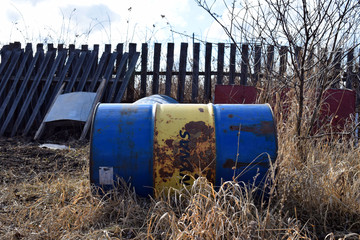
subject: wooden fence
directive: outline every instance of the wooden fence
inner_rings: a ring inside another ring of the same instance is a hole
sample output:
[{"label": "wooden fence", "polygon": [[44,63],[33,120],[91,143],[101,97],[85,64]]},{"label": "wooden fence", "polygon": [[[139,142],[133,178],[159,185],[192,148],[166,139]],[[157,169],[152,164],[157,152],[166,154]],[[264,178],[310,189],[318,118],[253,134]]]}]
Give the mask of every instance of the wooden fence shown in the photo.
[{"label": "wooden fence", "polygon": [[[214,84],[229,84],[254,85],[268,77],[275,69],[280,76],[287,72],[288,50],[285,45],[276,53],[274,46],[266,46],[242,44],[239,49],[234,43],[229,45],[222,43],[215,44],[209,43],[204,44],[205,51],[200,51],[201,43],[194,43],[190,52],[188,43],[180,43],[179,54],[175,54],[175,43],[167,43],[165,52],[161,43],[155,43],[150,50],[148,43],[143,43],[140,48],[137,44],[130,43],[126,53],[125,44],[119,43],[113,51],[111,45],[105,45],[103,52],[99,58],[99,45],[94,45],[91,51],[87,45],[83,45],[77,50],[73,44],[66,49],[63,44],[58,44],[56,49],[53,44],[48,44],[45,52],[43,44],[37,44],[35,53],[32,44],[27,44],[23,50],[20,44],[16,42],[2,47],[1,52],[0,77],[0,135],[8,135],[12,136],[21,133],[26,135],[30,125],[33,130],[38,127],[49,108],[62,84],[65,83],[64,93],[75,91],[95,92],[102,79],[106,79],[105,89],[101,101],[106,102],[131,102],[151,94],[164,94],[174,97],[180,102],[211,102],[214,92]],[[343,75],[347,87],[352,87],[352,83],[358,74],[354,66],[354,51],[350,50],[347,55],[346,66]],[[336,58],[335,69],[341,70],[344,57],[339,53]],[[139,56],[140,62],[136,61]]]}]

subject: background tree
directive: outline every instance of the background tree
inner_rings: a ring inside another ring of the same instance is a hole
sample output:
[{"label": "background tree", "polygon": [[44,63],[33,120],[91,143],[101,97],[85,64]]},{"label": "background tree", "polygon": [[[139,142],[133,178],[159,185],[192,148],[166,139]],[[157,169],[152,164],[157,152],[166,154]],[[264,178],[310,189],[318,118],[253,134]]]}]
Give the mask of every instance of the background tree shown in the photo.
[{"label": "background tree", "polygon": [[[282,54],[286,48],[289,53],[287,60],[287,71],[285,76],[280,76],[279,73],[271,72],[272,86],[289,88],[294,90],[297,102],[296,117],[296,134],[299,138],[310,135],[317,118],[321,103],[322,96],[325,90],[331,87],[340,86],[353,87],[354,83],[350,80],[343,82],[336,65],[357,46],[357,33],[359,29],[359,2],[352,0],[309,0],[265,0],[251,1],[225,0],[221,1],[213,0],[194,0],[220,25],[231,42],[237,44],[239,50],[241,49],[240,44],[254,41],[263,45],[274,46],[275,52]],[[316,90],[311,100],[313,109],[310,124],[303,126],[305,102],[305,92],[311,89]],[[227,10],[223,15],[212,11],[215,4],[224,4]],[[263,78],[263,83],[269,80]]]}]

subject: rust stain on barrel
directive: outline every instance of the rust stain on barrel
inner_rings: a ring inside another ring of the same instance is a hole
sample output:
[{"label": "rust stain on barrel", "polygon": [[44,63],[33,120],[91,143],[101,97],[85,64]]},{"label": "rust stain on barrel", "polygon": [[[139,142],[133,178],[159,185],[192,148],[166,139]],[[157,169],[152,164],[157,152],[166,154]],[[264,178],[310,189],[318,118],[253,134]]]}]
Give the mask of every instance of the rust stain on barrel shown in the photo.
[{"label": "rust stain on barrel", "polygon": [[174,147],[173,146],[174,139],[168,139],[166,140],[165,141],[166,145],[170,148]]},{"label": "rust stain on barrel", "polygon": [[253,163],[245,162],[236,162],[232,159],[227,159],[225,163],[223,164],[223,168],[227,168],[231,169],[236,168],[236,169],[243,168],[249,166],[254,166],[256,165],[264,167],[269,167],[269,163],[265,162],[251,162]]},{"label": "rust stain on barrel", "polygon": [[251,132],[256,135],[259,136],[269,135],[273,135],[275,131],[274,125],[272,121],[262,121],[258,124],[248,125],[232,125],[230,126],[230,130],[235,131]]}]

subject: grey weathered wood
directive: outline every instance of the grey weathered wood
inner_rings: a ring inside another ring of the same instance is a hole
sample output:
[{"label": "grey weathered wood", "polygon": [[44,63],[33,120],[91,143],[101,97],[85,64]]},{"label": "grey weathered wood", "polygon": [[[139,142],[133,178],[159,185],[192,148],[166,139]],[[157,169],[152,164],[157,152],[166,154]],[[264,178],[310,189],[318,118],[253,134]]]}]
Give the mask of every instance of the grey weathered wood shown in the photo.
[{"label": "grey weathered wood", "polygon": [[[135,92],[134,93],[135,87],[135,77],[133,73],[130,77],[127,88],[127,94],[126,98],[127,102],[134,102]],[[129,57],[130,61],[131,61],[133,57],[136,52],[136,50],[137,44],[133,43],[130,43],[129,46]]]},{"label": "grey weathered wood", "polygon": [[74,86],[80,72],[81,68],[85,61],[86,55],[89,53],[84,51],[80,53],[80,57],[77,59],[75,67],[72,70],[71,76],[68,83],[67,83],[66,87],[64,91],[64,93],[68,93],[71,92]]},{"label": "grey weathered wood", "polygon": [[18,115],[17,116],[16,120],[11,132],[11,137],[15,136],[17,132],[20,125],[24,119],[24,116],[28,109],[38,85],[44,73],[47,68],[49,62],[55,52],[53,51],[49,51],[51,52],[47,52],[45,57],[37,73],[24,102],[21,107],[21,109]]},{"label": "grey weathered wood", "polygon": [[166,76],[165,91],[165,95],[170,96],[171,96],[172,80],[172,76],[174,60],[174,43],[168,43],[167,48],[167,57],[166,72]]},{"label": "grey weathered wood", "polygon": [[89,129],[91,125],[91,122],[93,115],[94,110],[96,106],[99,102],[103,94],[106,83],[106,79],[103,79],[97,91],[95,99],[93,103],[87,120],[85,124],[79,140],[84,140],[86,137]]},{"label": "grey weathered wood", "polygon": [[281,46],[280,49],[280,67],[279,72],[280,76],[284,76],[285,72],[286,74],[287,66],[287,61],[288,47],[286,46]]},{"label": "grey weathered wood", "polygon": [[147,72],[148,54],[148,45],[147,43],[143,43],[142,45],[141,60],[141,81],[140,92],[140,96],[141,98],[146,97],[147,91]]},{"label": "grey weathered wood", "polygon": [[35,132],[34,140],[36,140],[40,139],[42,135],[45,128],[45,124],[46,124],[44,121],[49,113],[49,111],[54,104],[56,100],[63,90],[65,86],[65,83],[63,83],[56,94],[54,100],[51,102],[50,107],[43,119],[43,120],[38,129],[36,133]]},{"label": "grey weathered wood", "polygon": [[111,53],[111,44],[105,44],[105,50],[104,51],[108,53]]},{"label": "grey weathered wood", "polygon": [[[13,118],[15,111],[17,108],[21,99],[23,98],[23,95],[30,79],[31,75],[33,74],[34,68],[39,60],[39,59],[41,52],[37,51],[35,55],[30,64],[26,74],[23,80],[21,81],[21,85],[13,101],[10,109],[6,116],[5,120],[2,125],[0,131],[0,136],[3,136],[10,122]],[[4,112],[0,113],[4,115]],[[0,117],[1,119],[1,114]]]},{"label": "grey weathered wood", "polygon": [[224,50],[225,44],[223,43],[218,43],[218,54],[217,71],[217,83],[218,85],[222,85],[223,84],[224,68]]},{"label": "grey weathered wood", "polygon": [[128,60],[129,55],[128,53],[124,53],[122,56],[122,58],[117,68],[117,70],[115,78],[113,81],[112,85],[107,98],[106,101],[108,103],[112,103],[115,96],[116,89],[118,89],[118,84],[119,80],[123,78],[125,73],[126,68],[126,64]]},{"label": "grey weathered wood", "polygon": [[230,55],[229,78],[229,85],[231,85],[235,83],[235,79],[236,63],[236,46],[233,42],[230,47]]},{"label": "grey weathered wood", "polygon": [[40,95],[36,102],[36,104],[32,111],[31,115],[27,121],[26,124],[25,128],[23,132],[22,136],[26,136],[30,130],[30,129],[34,123],[35,118],[44,102],[51,84],[53,80],[54,75],[59,66],[59,65],[62,60],[62,59],[66,57],[66,51],[61,51],[58,55],[54,63],[51,67],[50,71],[47,77],[45,84],[42,88],[41,94]]},{"label": "grey weathered wood", "polygon": [[333,63],[334,68],[333,69],[333,82],[331,86],[333,88],[339,87],[338,86],[341,79],[341,62],[343,53],[341,48],[335,54],[334,58],[332,63]]},{"label": "grey weathered wood", "polygon": [[193,65],[192,84],[192,97],[191,99],[192,103],[196,103],[198,101],[198,97],[199,79],[199,63],[200,47],[200,43],[194,43],[193,46]]},{"label": "grey weathered wood", "polygon": [[161,43],[155,43],[154,48],[154,53],[153,70],[152,89],[152,94],[158,94],[159,92],[159,77],[160,65],[161,47]]},{"label": "grey weathered wood", "polygon": [[32,54],[32,50],[30,51],[26,51],[22,59],[21,63],[13,81],[12,85],[8,92],[3,102],[0,107],[0,127],[2,124],[1,119],[5,112],[9,103],[13,100],[16,89],[17,86],[21,76],[22,76],[26,65],[29,58]]},{"label": "grey weathered wood", "polygon": [[104,68],[105,64],[107,61],[110,55],[108,52],[103,52],[93,78],[91,83],[87,91],[91,92],[95,92],[94,91],[102,73]]},{"label": "grey weathered wood", "polygon": [[89,58],[87,60],[84,65],[86,65],[86,67],[83,72],[79,82],[76,88],[76,91],[83,91],[87,80],[90,74],[90,72],[97,59],[97,53],[96,51],[92,51]]},{"label": "grey weathered wood", "polygon": [[352,48],[348,51],[347,56],[347,65],[346,74],[347,72],[346,79],[346,88],[351,89],[352,89],[354,78],[354,48]]},{"label": "grey weathered wood", "polygon": [[267,48],[267,54],[266,69],[266,71],[267,69],[266,74],[268,78],[270,76],[273,69],[274,59],[274,47],[273,45],[269,45]]},{"label": "grey weathered wood", "polygon": [[6,87],[11,76],[12,76],[16,66],[17,66],[19,60],[22,53],[22,51],[18,50],[14,50],[11,59],[9,66],[5,72],[4,76],[1,78],[0,85],[0,100],[4,97],[2,96],[6,89]]},{"label": "grey weathered wood", "polygon": [[36,74],[39,70],[40,66],[44,59],[44,52],[43,45],[42,43],[38,43],[36,47],[36,52],[39,52],[39,61],[37,63],[34,68],[34,74]]},{"label": "grey weathered wood", "polygon": [[[112,54],[111,52],[111,56],[109,60],[108,65],[104,74],[105,82],[105,90],[109,84],[110,80],[111,79],[114,68],[114,64],[117,57],[117,52],[113,52]],[[103,94],[100,99],[101,102],[101,100],[106,98],[105,94]]]},{"label": "grey weathered wood", "polygon": [[135,68],[136,64],[140,54],[139,52],[135,52],[130,60],[130,61],[127,72],[126,73],[123,80],[119,90],[117,94],[114,102],[116,103],[120,103],[121,102],[127,88],[128,88],[128,84],[132,75],[133,75]]},{"label": "grey weathered wood", "polygon": [[204,100],[205,102],[209,102],[211,99],[211,57],[212,47],[212,43],[206,43],[205,56],[205,69],[204,88]]},{"label": "grey weathered wood", "polygon": [[123,43],[118,43],[116,48],[116,52],[118,53],[116,61],[116,72],[121,62],[123,54]]},{"label": "grey weathered wood", "polygon": [[87,84],[85,86],[85,92],[88,89],[89,85],[89,83],[91,83],[90,79],[93,79],[95,73],[97,68],[98,68],[99,54],[99,46],[98,44],[94,44],[93,49],[93,50],[91,51],[96,52],[96,58],[95,63],[94,63],[89,75],[89,77],[87,81]]},{"label": "grey weathered wood", "polygon": [[254,83],[252,84],[256,85],[259,80],[261,72],[261,45],[255,45],[255,56],[254,61],[255,59],[254,68]]},{"label": "grey weathered wood", "polygon": [[249,58],[249,45],[247,44],[242,44],[241,53],[241,70],[240,81],[240,85],[247,85],[248,70]]},{"label": "grey weathered wood", "polygon": [[5,52],[2,56],[2,60],[0,66],[0,74],[1,76],[3,72],[6,68],[8,62],[12,53],[12,51],[8,50],[10,51],[5,51]]},{"label": "grey weathered wood", "polygon": [[267,64],[266,62],[267,69],[268,71],[272,71],[274,60],[274,47],[273,45],[269,45],[267,48]]},{"label": "grey weathered wood", "polygon": [[184,100],[185,83],[186,75],[187,54],[188,44],[186,43],[181,43],[180,54],[179,70],[178,83],[178,91],[177,98],[178,102],[182,103]]}]

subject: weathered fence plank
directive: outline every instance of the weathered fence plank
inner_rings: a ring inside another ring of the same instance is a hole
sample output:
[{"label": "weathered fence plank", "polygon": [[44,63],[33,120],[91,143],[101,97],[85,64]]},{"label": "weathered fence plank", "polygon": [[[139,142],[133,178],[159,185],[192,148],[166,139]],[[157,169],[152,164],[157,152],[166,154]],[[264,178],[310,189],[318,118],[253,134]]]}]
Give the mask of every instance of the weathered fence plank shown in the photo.
[{"label": "weathered fence plank", "polygon": [[240,81],[240,85],[247,85],[248,68],[249,60],[249,46],[248,44],[244,44],[242,45],[241,58],[241,70]]},{"label": "weathered fence plank", "polygon": [[281,46],[280,51],[280,65],[279,74],[280,76],[284,76],[286,72],[287,68],[287,58],[288,48],[285,46]]},{"label": "weathered fence plank", "polygon": [[165,90],[165,95],[170,96],[171,94],[172,76],[174,60],[174,43],[168,43],[167,50],[167,54],[166,71]]},{"label": "weathered fence plank", "polygon": [[352,89],[354,78],[354,48],[352,48],[348,51],[347,55],[347,59],[346,80],[346,88]]},{"label": "weathered fence plank", "polygon": [[255,78],[254,76],[254,81],[253,85],[257,86],[256,85],[260,78],[261,72],[261,45],[256,44],[255,47],[255,56],[254,61],[255,59],[254,68],[254,72]]},{"label": "weathered fence plank", "polygon": [[[132,74],[130,77],[127,89],[127,94],[126,101],[129,102],[133,102],[135,99],[135,76]],[[136,52],[136,50],[137,44],[133,43],[130,43],[129,46],[129,57],[130,63],[133,58]]]},{"label": "weathered fence plank", "polygon": [[198,95],[199,77],[199,63],[200,47],[200,43],[194,43],[193,48],[193,65],[192,84],[192,93],[191,102],[193,103],[197,103],[198,101]]},{"label": "weathered fence plank", "polygon": [[212,44],[210,43],[206,43],[205,56],[205,69],[204,88],[204,101],[207,102],[211,99],[211,62]]},{"label": "weathered fence plank", "polygon": [[102,73],[106,63],[110,55],[109,53],[105,51],[102,55],[99,62],[98,66],[95,72],[94,76],[90,85],[87,91],[91,92],[95,92],[94,91]]},{"label": "weathered fence plank", "polygon": [[15,50],[13,54],[10,61],[9,66],[6,71],[0,82],[0,100],[4,99],[3,98],[3,96],[2,96],[6,89],[8,82],[14,71],[16,66],[17,66],[19,59],[22,53],[22,51],[20,50]]},{"label": "weathered fence plank", "polygon": [[88,52],[83,51],[82,53],[81,51],[79,58],[76,59],[76,64],[74,68],[72,69],[71,76],[68,82],[64,91],[64,93],[68,93],[71,92],[74,86],[80,72],[81,68],[84,63],[86,57],[88,53]]},{"label": "weathered fence plank", "polygon": [[217,84],[221,85],[223,84],[224,68],[224,52],[225,44],[223,43],[218,43],[218,53],[217,70]]},{"label": "weathered fence plank", "polygon": [[135,68],[135,66],[139,57],[140,53],[139,52],[135,52],[130,60],[129,67],[128,65],[128,70],[125,75],[121,85],[114,102],[116,103],[120,103],[122,100],[126,90],[128,88],[128,84]]},{"label": "weathered fence plank", "polygon": [[142,45],[141,60],[141,81],[140,92],[140,96],[141,98],[146,97],[147,89],[147,73],[148,55],[148,45],[147,43],[143,43]]},{"label": "weathered fence plank", "polygon": [[186,75],[186,70],[187,58],[187,54],[188,44],[186,43],[181,43],[180,58],[179,65],[179,69],[178,88],[178,92],[177,99],[181,104],[184,100],[185,83]]},{"label": "weathered fence plank", "polygon": [[92,54],[87,54],[89,57],[85,63],[86,64],[83,64],[85,67],[83,72],[81,76],[81,78],[76,88],[76,91],[83,91],[87,80],[89,77],[91,70],[95,64],[97,59],[97,53],[98,52],[94,51],[90,53]]},{"label": "weathered fence plank", "polygon": [[161,47],[161,43],[155,43],[154,48],[154,55],[153,70],[152,89],[152,94],[158,94],[159,92],[159,79],[160,63]]},{"label": "weathered fence plank", "polygon": [[120,88],[118,86],[118,81],[124,77],[126,63],[127,63],[129,55],[128,53],[124,53],[122,56],[121,60],[117,69],[116,76],[114,80],[113,81],[110,91],[106,100],[106,102],[110,103],[113,102],[115,95],[116,89]]}]

